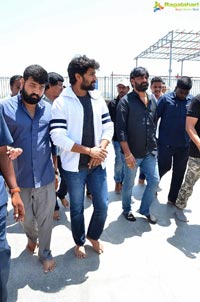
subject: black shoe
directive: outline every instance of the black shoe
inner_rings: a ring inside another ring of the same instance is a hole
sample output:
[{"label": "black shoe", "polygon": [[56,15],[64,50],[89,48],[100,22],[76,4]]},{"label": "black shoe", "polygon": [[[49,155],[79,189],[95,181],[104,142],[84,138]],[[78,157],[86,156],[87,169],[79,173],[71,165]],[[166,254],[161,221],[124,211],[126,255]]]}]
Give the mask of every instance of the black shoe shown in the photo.
[{"label": "black shoe", "polygon": [[154,224],[158,223],[157,222],[157,219],[151,214],[147,215],[145,215],[147,218],[149,222],[149,223]]},{"label": "black shoe", "polygon": [[129,213],[123,213],[123,214],[126,219],[126,220],[134,222],[135,220],[136,222],[136,219],[131,211],[127,212]]}]

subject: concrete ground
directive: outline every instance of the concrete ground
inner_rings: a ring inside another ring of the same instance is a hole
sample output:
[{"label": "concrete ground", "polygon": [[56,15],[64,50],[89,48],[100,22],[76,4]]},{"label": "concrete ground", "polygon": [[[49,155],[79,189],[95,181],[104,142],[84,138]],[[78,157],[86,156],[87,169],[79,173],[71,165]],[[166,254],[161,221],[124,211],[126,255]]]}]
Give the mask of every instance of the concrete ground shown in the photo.
[{"label": "concrete ground", "polygon": [[[161,181],[160,186],[162,190],[155,199],[152,206],[152,211],[158,219],[158,224],[150,225],[145,218],[136,212],[140,204],[140,200],[144,187],[136,184],[133,190],[133,201],[132,208],[137,220],[133,222],[127,222],[121,214],[121,195],[115,194],[114,189],[113,170],[114,154],[111,146],[108,161],[108,172],[109,206],[107,221],[101,239],[105,247],[105,252],[100,256],[93,251],[88,241],[86,245],[86,250],[88,257],[84,259],[76,259],[73,252],[74,244],[70,229],[70,221],[69,210],[61,207],[61,219],[54,223],[51,248],[57,264],[55,271],[48,274],[44,273],[36,255],[32,256],[24,249],[27,241],[20,224],[14,222],[12,216],[12,209],[9,204],[7,236],[12,249],[10,276],[8,286],[9,295],[8,302],[65,302],[112,302],[135,301],[168,302],[174,302],[199,301],[200,297],[199,285],[200,267],[200,217],[200,205],[199,198],[200,190],[199,181],[196,185],[188,206],[187,211],[189,222],[185,223],[176,220],[174,214],[174,208],[166,205],[171,173],[166,174]],[[85,222],[87,226],[92,210],[91,200],[85,199]]]}]

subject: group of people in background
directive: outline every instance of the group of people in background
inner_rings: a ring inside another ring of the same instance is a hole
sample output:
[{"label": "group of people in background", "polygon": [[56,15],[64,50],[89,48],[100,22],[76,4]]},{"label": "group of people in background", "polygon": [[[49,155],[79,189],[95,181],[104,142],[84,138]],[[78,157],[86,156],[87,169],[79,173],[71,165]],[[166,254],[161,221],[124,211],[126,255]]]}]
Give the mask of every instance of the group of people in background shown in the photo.
[{"label": "group of people in background", "polygon": [[[177,220],[189,221],[183,211],[192,192],[194,185],[200,176],[200,95],[193,97],[190,93],[192,82],[191,77],[183,76],[178,79],[174,91],[165,92],[166,86],[161,77],[152,77],[150,84],[151,93],[147,93],[149,86],[149,71],[143,67],[135,67],[130,74],[130,82],[122,78],[117,84],[118,96],[107,105],[100,92],[95,89],[96,73],[100,64],[84,55],[73,58],[68,66],[69,87],[63,89],[64,77],[54,72],[48,73],[41,65],[30,65],[24,71],[23,76],[17,75],[10,79],[11,95],[2,100],[0,106],[0,171],[2,175],[0,179],[0,260],[0,282],[1,301],[7,301],[6,285],[9,273],[10,249],[6,239],[7,202],[5,181],[11,195],[11,200],[14,207],[14,218],[22,223],[27,239],[27,251],[33,255],[38,249],[38,256],[45,273],[54,270],[56,265],[50,249],[53,219],[60,219],[58,197],[64,207],[70,207],[71,228],[75,246],[74,252],[77,258],[86,258],[85,241],[89,240],[95,252],[100,254],[105,250],[99,238],[103,232],[108,210],[108,194],[106,168],[109,143],[113,143],[115,158],[114,168],[115,192],[122,195],[122,213],[126,220],[131,221],[137,220],[131,209],[131,197],[136,175],[139,167],[139,184],[146,185],[138,212],[145,217],[150,224],[157,224],[157,219],[151,211],[151,206],[158,192],[160,179],[172,168],[171,181],[167,204],[174,207]],[[93,210],[87,230],[85,229],[84,212],[84,199],[86,189],[91,197]],[[68,192],[69,200],[65,197]]]},{"label": "group of people in background", "polygon": [[[197,164],[195,166],[195,177],[191,171],[191,158],[188,162],[189,155],[192,151],[194,157],[193,162],[199,160],[199,151],[198,112],[193,112],[194,116],[190,116],[192,107],[195,99],[190,93],[192,86],[192,81],[190,77],[184,76],[178,78],[174,91],[169,92],[163,91],[163,86],[166,86],[161,77],[152,77],[150,84],[151,94],[147,93],[149,82],[149,73],[144,67],[137,67],[132,70],[130,77],[130,84],[126,83],[123,79],[117,84],[118,94],[117,98],[108,104],[110,115],[114,123],[115,133],[113,137],[113,144],[115,152],[115,166],[114,170],[115,188],[116,193],[122,193],[122,205],[124,217],[130,221],[135,221],[136,219],[131,210],[131,201],[132,191],[138,166],[140,170],[138,183],[144,186],[145,180],[147,184],[142,197],[139,213],[146,216],[150,223],[156,224],[157,220],[150,211],[151,204],[160,189],[158,185],[160,180],[168,171],[172,170],[171,180],[167,204],[174,207],[176,218],[187,223],[188,219],[183,210],[186,206],[187,201],[192,192],[193,186],[199,178],[199,174],[196,170]],[[127,94],[131,85],[133,90]],[[184,174],[185,175],[185,181],[183,184]],[[185,173],[188,164],[188,169],[186,174]],[[194,174],[194,163],[192,170]],[[115,146],[119,146],[118,150]]]}]

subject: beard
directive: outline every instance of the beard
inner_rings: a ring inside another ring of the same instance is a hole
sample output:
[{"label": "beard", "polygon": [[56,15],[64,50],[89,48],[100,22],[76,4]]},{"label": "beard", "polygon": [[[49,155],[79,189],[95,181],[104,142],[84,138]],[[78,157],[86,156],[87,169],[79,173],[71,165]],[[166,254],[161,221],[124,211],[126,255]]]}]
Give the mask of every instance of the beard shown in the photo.
[{"label": "beard", "polygon": [[89,85],[87,85],[83,80],[83,83],[82,83],[80,88],[83,90],[88,91],[96,89],[95,88],[95,81],[93,82]]},{"label": "beard", "polygon": [[134,86],[136,90],[140,92],[144,92],[148,89],[149,85],[149,83],[145,83],[147,82],[139,84],[138,85],[136,82]]},{"label": "beard", "polygon": [[27,93],[24,88],[24,86],[21,91],[21,94],[23,99],[26,103],[34,105],[38,103],[41,100],[42,96],[41,97],[37,94],[33,93],[29,95]]}]

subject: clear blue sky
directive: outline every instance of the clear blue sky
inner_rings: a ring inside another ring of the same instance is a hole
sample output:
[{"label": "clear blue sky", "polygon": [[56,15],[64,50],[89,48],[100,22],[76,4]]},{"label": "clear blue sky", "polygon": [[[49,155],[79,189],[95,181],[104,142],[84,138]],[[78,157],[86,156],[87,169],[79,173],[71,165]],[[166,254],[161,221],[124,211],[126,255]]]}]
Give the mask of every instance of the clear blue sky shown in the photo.
[{"label": "clear blue sky", "polygon": [[[0,76],[10,76],[17,73],[21,74],[26,67],[31,64],[40,64],[48,71],[54,71],[66,76],[67,74],[67,66],[72,57],[77,54],[85,54],[90,57],[96,59],[100,64],[100,70],[99,75],[103,75],[108,76],[113,72],[117,74],[129,74],[131,69],[135,66],[134,57],[154,43],[172,30],[200,31],[199,23],[200,11],[192,12],[176,11],[173,8],[169,9],[166,8],[161,11],[154,13],[153,8],[156,1],[150,0],[98,0],[36,0],[32,1],[28,0],[8,0],[0,2],[0,38],[1,42],[0,51]],[[146,66],[151,74],[155,74],[168,75],[168,63],[161,61],[153,62],[149,60],[145,62],[141,60],[140,65]],[[200,62],[192,63],[191,61],[185,70],[188,75],[200,76]],[[172,67],[172,74],[175,75],[180,71],[180,65],[175,64]],[[172,1],[172,3],[180,3],[180,1]],[[164,0],[159,3],[164,5]]]}]

